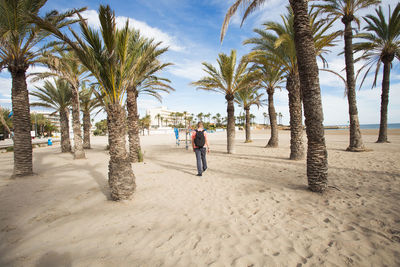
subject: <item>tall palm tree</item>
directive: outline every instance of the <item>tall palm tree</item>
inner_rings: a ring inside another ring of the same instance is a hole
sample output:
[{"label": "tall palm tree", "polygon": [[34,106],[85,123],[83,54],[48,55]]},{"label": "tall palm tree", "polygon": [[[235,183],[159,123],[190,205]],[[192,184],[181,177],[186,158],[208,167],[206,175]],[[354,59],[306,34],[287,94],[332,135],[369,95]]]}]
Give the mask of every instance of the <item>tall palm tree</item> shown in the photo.
[{"label": "tall palm tree", "polygon": [[[252,38],[244,42],[256,44],[255,51],[249,55],[256,63],[261,64],[273,65],[284,72],[286,77],[286,89],[288,90],[291,134],[290,149],[291,147],[290,159],[295,160],[304,159],[304,154],[303,135],[301,94],[295,43],[294,22],[294,14],[288,6],[288,14],[282,17],[282,24],[277,23],[272,21],[264,23],[265,30],[256,29],[255,32],[259,34],[260,38]],[[333,41],[338,34],[326,34],[333,22],[327,23],[323,20],[318,20],[319,12],[311,9],[309,13],[311,30],[317,54],[321,60],[325,63],[325,58],[321,55],[326,51],[325,47],[333,46]]]},{"label": "tall palm tree", "polygon": [[216,114],[217,122],[217,126],[220,127],[222,122],[222,117],[220,113],[218,113]]},{"label": "tall palm tree", "polygon": [[263,100],[260,98],[262,98],[264,94],[263,93],[259,93],[260,86],[255,87],[247,88],[246,88],[235,93],[235,101],[238,105],[244,109],[245,113],[245,143],[247,143],[252,142],[251,138],[250,119],[250,109],[252,105],[256,105],[258,108],[263,105]]},{"label": "tall palm tree", "polygon": [[[6,67],[11,74],[12,80],[12,100],[14,135],[14,165],[13,176],[22,176],[31,175],[33,171],[32,156],[32,145],[30,131],[30,109],[28,93],[26,81],[26,72],[29,67],[36,63],[41,51],[52,43],[48,43],[43,46],[43,40],[49,35],[40,28],[34,25],[31,21],[29,15],[31,14],[38,15],[40,10],[46,2],[46,0],[1,0],[0,5],[0,71]],[[73,15],[76,11],[71,11],[61,14],[56,11],[52,11],[47,13],[43,19],[57,29],[75,21],[66,22],[66,18]]]},{"label": "tall palm tree", "polygon": [[204,114],[201,112],[198,114],[197,113],[197,117],[199,122],[202,121],[203,121]]},{"label": "tall palm tree", "polygon": [[158,124],[157,124],[159,128],[160,126],[160,124],[161,114],[158,113],[155,117],[157,118]]},{"label": "tall palm tree", "polygon": [[263,74],[262,79],[262,84],[265,88],[268,95],[268,114],[266,113],[264,114],[265,118],[269,115],[269,119],[271,128],[271,135],[266,147],[278,147],[278,142],[279,138],[278,138],[277,115],[275,110],[274,101],[274,96],[275,90],[281,88],[280,83],[284,81],[283,70],[275,67],[275,66],[267,64],[261,64],[260,68]]},{"label": "tall palm tree", "polygon": [[322,0],[322,4],[314,5],[316,6],[334,20],[340,19],[344,25],[344,31],[340,33],[344,34],[344,51],[346,70],[346,90],[349,108],[350,132],[350,143],[347,149],[349,151],[365,151],[365,147],[363,142],[359,124],[358,111],[357,106],[355,86],[354,64],[353,49],[353,33],[352,22],[356,23],[359,28],[360,24],[360,20],[356,15],[359,10],[375,5],[379,4],[381,0]]},{"label": "tall palm tree", "polygon": [[364,28],[367,32],[358,36],[365,41],[354,44],[355,51],[364,51],[360,58],[366,60],[364,67],[370,66],[365,73],[364,80],[370,69],[376,65],[374,84],[371,86],[376,87],[377,78],[382,64],[383,64],[383,73],[382,86],[381,103],[380,126],[379,134],[377,142],[382,143],[388,142],[387,135],[387,118],[389,97],[390,77],[390,72],[393,65],[392,63],[394,59],[400,60],[400,6],[399,2],[391,15],[389,5],[389,16],[387,22],[381,7],[375,10],[377,16],[369,15],[364,18],[367,24]]},{"label": "tall palm tree", "polygon": [[[303,103],[305,116],[306,130],[308,141],[307,164],[307,176],[310,191],[322,192],[326,189],[327,185],[328,167],[327,154],[324,135],[322,106],[319,82],[319,78],[318,67],[316,57],[317,56],[310,26],[310,19],[308,13],[308,0],[289,0],[292,9],[294,14],[294,24],[295,44],[298,63],[298,69],[300,81],[300,86],[303,98]],[[230,19],[236,12],[239,6],[243,5],[246,9],[241,23],[246,19],[248,15],[258,8],[265,0],[237,0],[229,9],[225,17],[221,32],[221,41],[227,29]]]},{"label": "tall palm tree", "polygon": [[31,17],[38,25],[51,32],[57,37],[68,44],[82,63],[91,73],[98,83],[100,91],[94,92],[104,107],[107,113],[107,122],[110,160],[108,177],[111,191],[111,199],[116,200],[130,199],[136,187],[135,183],[135,179],[126,149],[126,114],[122,105],[129,82],[125,77],[129,77],[126,68],[130,34],[128,21],[122,29],[118,30],[116,26],[115,18],[115,14],[109,6],[100,5],[99,10],[100,32],[88,26],[85,20],[78,14],[80,21],[80,28],[83,36],[83,40],[72,28],[70,30],[75,40],[71,40],[68,36],[57,29],[37,16]]},{"label": "tall palm tree", "polygon": [[71,101],[72,109],[72,122],[74,137],[73,136],[74,144],[74,159],[85,159],[85,151],[84,151],[80,117],[80,108],[79,91],[83,80],[85,76],[86,70],[72,51],[66,53],[60,47],[56,47],[51,51],[46,51],[39,60],[39,61],[51,70],[50,72],[34,73],[35,77],[33,81],[54,76],[64,79],[70,84],[72,91],[72,97]]},{"label": "tall palm tree", "polygon": [[71,104],[72,92],[69,84],[65,80],[59,79],[54,79],[53,83],[47,80],[44,81],[43,87],[36,87],[36,91],[29,94],[39,99],[31,104],[31,106],[38,106],[53,109],[54,111],[59,113],[60,119],[61,145],[61,152],[71,152],[71,146],[69,132],[69,109]]},{"label": "tall palm tree", "polygon": [[171,82],[167,79],[158,77],[156,74],[172,63],[164,63],[163,65],[159,59],[169,48],[160,48],[161,42],[155,43],[153,39],[144,38],[140,35],[139,31],[131,30],[129,44],[128,63],[126,67],[128,75],[127,79],[130,81],[127,91],[128,128],[129,146],[129,157],[132,163],[143,159],[141,151],[139,131],[139,121],[137,101],[139,95],[147,94],[157,98],[161,103],[162,97],[160,92],[164,92],[168,93],[174,90],[168,83]]},{"label": "tall palm tree", "polygon": [[94,96],[94,88],[92,87],[86,87],[86,83],[82,83],[82,86],[80,92],[79,91],[80,108],[83,114],[83,133],[84,131],[83,138],[83,148],[85,149],[89,149],[91,148],[90,139],[90,130],[92,126],[91,123],[91,114],[97,109],[101,107],[101,104],[97,97]]},{"label": "tall palm tree", "polygon": [[211,64],[204,62],[203,64],[204,68],[202,69],[209,75],[197,81],[190,84],[195,86],[199,89],[218,92],[224,94],[227,101],[227,112],[228,116],[227,123],[227,153],[234,153],[235,124],[234,109],[234,97],[235,93],[245,89],[259,85],[260,72],[256,70],[247,68],[248,64],[247,58],[242,58],[236,67],[236,50],[232,50],[229,56],[221,52],[217,60],[219,69],[217,69]]}]

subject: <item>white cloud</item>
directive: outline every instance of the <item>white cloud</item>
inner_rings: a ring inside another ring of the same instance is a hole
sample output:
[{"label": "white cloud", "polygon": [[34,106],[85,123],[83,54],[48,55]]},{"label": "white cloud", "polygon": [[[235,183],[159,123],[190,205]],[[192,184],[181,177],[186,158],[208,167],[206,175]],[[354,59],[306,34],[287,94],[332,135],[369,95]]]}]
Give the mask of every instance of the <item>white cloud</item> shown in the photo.
[{"label": "white cloud", "polygon": [[177,63],[169,68],[168,71],[176,76],[182,77],[187,79],[191,81],[196,81],[206,75],[206,74],[203,70],[202,62],[198,61],[191,61],[187,60],[182,63]]},{"label": "white cloud", "polygon": [[[122,16],[116,16],[116,23],[118,28],[125,26],[126,20],[129,20],[129,25],[134,28],[140,31],[145,37],[149,38],[153,38],[157,41],[162,41],[163,46],[168,46],[171,50],[176,51],[181,51],[185,48],[178,44],[178,42],[176,38],[170,35],[155,27],[151,27],[145,22]],[[100,24],[97,11],[93,10],[87,10],[81,13],[82,17],[86,18],[89,25],[96,28],[99,28]]]}]

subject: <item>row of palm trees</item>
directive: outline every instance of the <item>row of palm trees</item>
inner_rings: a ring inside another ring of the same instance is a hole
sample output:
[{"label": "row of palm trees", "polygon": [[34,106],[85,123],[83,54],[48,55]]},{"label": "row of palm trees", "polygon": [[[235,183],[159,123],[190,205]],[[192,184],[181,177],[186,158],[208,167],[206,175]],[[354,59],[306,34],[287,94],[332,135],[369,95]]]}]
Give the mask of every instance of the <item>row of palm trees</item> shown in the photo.
[{"label": "row of palm trees", "polygon": [[[360,9],[381,3],[377,0],[324,0],[314,5],[308,11],[308,0],[290,0],[287,14],[282,17],[282,23],[270,21],[263,24],[264,28],[254,30],[258,36],[247,40],[243,43],[254,45],[252,52],[244,56],[236,67],[236,53],[233,49],[229,56],[221,52],[217,60],[218,69],[209,63],[202,63],[207,76],[193,83],[198,89],[221,92],[226,96],[228,113],[227,146],[228,153],[233,153],[234,128],[233,111],[233,95],[240,94],[248,101],[257,99],[258,88],[265,88],[268,95],[268,103],[271,126],[271,137],[267,145],[275,148],[278,144],[276,114],[273,103],[273,93],[285,81],[289,99],[290,123],[291,132],[290,159],[298,160],[304,158],[304,147],[302,139],[303,128],[302,121],[302,107],[304,107],[306,130],[308,140],[307,159],[307,176],[310,190],[320,192],[327,188],[327,173],[328,169],[327,154],[324,136],[322,107],[319,82],[319,71],[316,58],[320,58],[326,71],[327,63],[323,56],[333,44],[337,37],[343,35],[345,43],[344,49],[346,68],[346,78],[341,77],[345,82],[349,106],[350,128],[350,143],[347,151],[366,151],[361,136],[356,101],[354,66],[354,53],[360,51],[364,54],[357,60],[367,60],[365,66],[369,66],[365,74],[364,79],[371,67],[376,66],[374,87],[381,62],[384,66],[382,89],[381,124],[378,142],[387,142],[387,111],[390,69],[394,58],[399,59],[400,47],[398,40],[400,33],[400,3],[390,15],[387,23],[380,6],[376,11],[377,16],[369,15],[364,19],[368,25],[364,28],[368,33],[356,35],[365,42],[356,43],[353,48],[353,30],[351,25],[353,21],[360,25],[360,19],[355,15]],[[245,10],[242,22],[265,1],[255,0],[250,1],[236,0],[226,14],[221,33],[222,41],[230,19],[242,4]],[[339,18],[345,26],[344,31],[330,32],[331,27]]]},{"label": "row of palm trees", "polygon": [[[90,147],[90,141],[84,142],[81,131],[80,114],[81,109],[83,113],[84,128],[90,128],[90,114],[97,106],[106,110],[110,159],[109,164],[109,182],[112,200],[130,199],[135,189],[135,178],[130,164],[139,160],[141,156],[139,138],[139,121],[137,109],[137,99],[140,94],[149,94],[161,100],[161,92],[169,92],[173,90],[168,80],[157,76],[159,71],[170,65],[170,63],[162,63],[158,58],[168,50],[151,39],[143,38],[138,31],[130,28],[127,20],[123,28],[117,30],[114,13],[110,7],[101,5],[99,9],[100,31],[89,27],[79,13],[85,9],[76,9],[61,14],[56,11],[50,12],[43,17],[39,16],[39,11],[47,1],[41,0],[0,1],[0,67],[10,70],[12,78],[12,103],[14,115],[13,121],[15,133],[14,146],[14,176],[23,176],[32,174],[32,149],[29,128],[29,101],[26,83],[26,72],[30,65],[39,63],[48,67],[51,71],[43,73],[35,73],[34,80],[45,79],[52,76],[56,78],[53,83],[46,80],[43,88],[38,88],[32,94],[40,100],[34,105],[45,105],[58,111],[62,120],[62,150],[66,152],[70,150],[67,120],[70,105],[72,109],[74,140],[74,159],[85,158],[84,147]],[[71,24],[79,22],[80,35],[70,27],[68,32],[60,29]],[[126,124],[126,111],[128,115],[129,152],[125,148]],[[45,43],[43,38],[51,36],[57,37],[55,41]],[[89,89],[84,85],[90,81]],[[44,42],[44,47],[37,47]]]},{"label": "row of palm trees", "polygon": [[[69,133],[69,116],[71,108],[72,98],[72,89],[69,82],[61,77],[53,78],[53,82],[45,79],[43,87],[36,87],[36,90],[29,94],[37,98],[37,100],[29,105],[34,106],[38,106],[48,108],[53,110],[59,114],[60,120],[61,144],[61,152],[72,152]],[[93,93],[93,87],[90,88],[86,86],[86,83],[82,83],[79,93],[79,106],[83,116],[83,140],[82,153],[84,153],[83,149],[91,149],[90,141],[91,119],[91,114],[100,107],[100,103]],[[80,120],[78,120],[79,128],[81,128]],[[76,145],[74,151],[78,151]]]},{"label": "row of palm trees", "polygon": [[[157,114],[155,117],[158,127],[167,126],[171,126],[176,128],[180,128],[192,126],[201,121],[205,124],[207,129],[209,126],[216,127],[224,127],[227,121],[227,117],[222,117],[221,113],[216,113],[214,116],[210,113],[205,114],[201,112],[197,114],[185,112],[172,112],[167,116],[162,116],[161,114]],[[258,99],[250,100],[246,98],[241,94],[235,94],[235,102],[246,111],[245,106],[249,107],[252,105],[262,106],[264,101],[261,98],[263,94],[259,94],[257,91]],[[235,117],[237,124],[243,124],[246,120],[245,121],[246,116],[241,114]],[[248,115],[249,121],[249,125],[253,120],[253,124],[256,117],[254,114],[249,113]]]},{"label": "row of palm trees", "polygon": [[[168,50],[160,48],[160,44],[141,37],[139,33],[129,28],[128,22],[120,29],[116,28],[115,15],[110,7],[101,5],[99,9],[100,30],[96,30],[88,26],[79,13],[85,9],[77,9],[61,13],[53,11],[41,17],[39,11],[47,1],[43,0],[5,0],[0,2],[0,69],[7,68],[12,75],[12,88],[13,122],[15,131],[14,148],[14,176],[32,175],[32,149],[30,135],[28,90],[26,84],[26,70],[38,62],[47,66],[52,72],[36,75],[36,79],[43,79],[52,76],[56,76],[67,83],[70,90],[74,133],[74,158],[85,158],[80,124],[80,91],[85,80],[92,82],[93,90],[99,104],[107,112],[107,121],[110,158],[109,165],[109,182],[113,200],[130,199],[135,189],[135,179],[130,163],[140,159],[139,122],[137,108],[137,99],[140,94],[149,94],[161,99],[160,92],[170,92],[169,80],[161,78],[155,74],[171,64],[160,62],[159,57]],[[323,55],[338,35],[344,33],[346,66],[346,90],[349,101],[349,109],[351,125],[349,151],[364,150],[359,129],[358,116],[355,99],[354,51],[363,51],[362,59],[367,59],[367,64],[384,63],[383,89],[388,93],[382,94],[382,106],[386,105],[386,118],[390,69],[394,57],[399,58],[398,42],[400,6],[396,7],[387,24],[380,8],[376,11],[377,17],[371,15],[366,18],[369,34],[359,36],[367,41],[352,46],[352,22],[360,22],[355,13],[361,9],[380,2],[376,0],[325,0],[308,11],[308,0],[289,0],[290,7],[286,16],[282,17],[282,24],[266,22],[264,28],[255,31],[258,36],[244,42],[254,45],[252,52],[237,62],[236,51],[232,50],[229,56],[221,53],[217,59],[218,69],[208,63],[202,63],[208,76],[191,84],[200,89],[222,92],[227,102],[227,153],[233,153],[235,132],[234,101],[249,96],[258,99],[260,95],[256,90],[260,88],[267,88],[271,128],[276,129],[276,113],[273,107],[273,91],[285,81],[289,96],[291,136],[291,159],[301,159],[305,155],[302,140],[302,107],[304,111],[308,142],[307,157],[307,174],[310,191],[323,192],[327,186],[328,161],[323,128],[323,117],[319,81],[319,72],[316,57],[323,59]],[[236,0],[226,14],[221,33],[222,40],[230,20],[241,4],[245,10],[243,21],[265,0]],[[329,34],[328,30],[339,17],[345,26],[345,31]],[[61,28],[79,22],[80,34],[70,28],[66,33]],[[129,153],[125,146],[126,123],[126,111],[128,116]],[[378,141],[388,141],[384,134],[386,126],[381,126],[382,136]],[[247,114],[248,98],[240,102]],[[57,41],[44,42],[50,35],[55,36]],[[329,14],[320,20],[320,13]],[[386,121],[382,118],[381,125]]]}]

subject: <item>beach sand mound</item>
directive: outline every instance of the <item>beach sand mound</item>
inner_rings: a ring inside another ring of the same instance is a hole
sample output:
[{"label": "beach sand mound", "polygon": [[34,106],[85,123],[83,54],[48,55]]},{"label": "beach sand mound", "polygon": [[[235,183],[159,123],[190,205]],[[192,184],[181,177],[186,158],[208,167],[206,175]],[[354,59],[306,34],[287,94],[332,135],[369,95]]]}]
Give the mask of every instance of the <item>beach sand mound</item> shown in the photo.
[{"label": "beach sand mound", "polygon": [[115,202],[110,201],[107,181],[108,161],[105,137],[95,137],[92,141],[94,148],[86,152],[88,160],[74,160],[71,154],[61,154],[59,146],[34,149],[34,166],[35,176],[16,179],[9,179],[12,172],[12,153],[0,154],[0,266],[350,266],[400,266],[400,134],[394,131],[390,136],[391,144],[375,144],[376,133],[363,135],[366,146],[373,151],[361,153],[346,152],[348,138],[347,131],[327,131],[326,135],[329,159],[329,188],[325,194],[313,193],[307,190],[305,161],[289,161],[289,132],[280,131],[280,148],[264,148],[268,134],[264,131],[253,133],[253,142],[245,144],[243,132],[237,132],[236,154],[226,155],[226,137],[224,133],[210,134],[211,152],[208,156],[209,169],[200,177],[196,177],[195,156],[191,150],[185,151],[184,146],[176,147],[173,135],[143,136],[142,141],[146,162],[133,165],[137,186],[133,201]]}]

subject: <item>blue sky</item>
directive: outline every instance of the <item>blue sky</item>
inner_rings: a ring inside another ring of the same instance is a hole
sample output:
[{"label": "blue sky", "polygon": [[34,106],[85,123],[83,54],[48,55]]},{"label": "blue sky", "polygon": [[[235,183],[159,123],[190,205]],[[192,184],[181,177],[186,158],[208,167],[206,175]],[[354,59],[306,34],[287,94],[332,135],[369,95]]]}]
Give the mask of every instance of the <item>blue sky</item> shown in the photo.
[{"label": "blue sky", "polygon": [[[243,46],[242,41],[254,36],[253,29],[260,28],[263,22],[269,20],[280,22],[280,14],[284,14],[288,0],[271,0],[248,18],[240,28],[240,14],[234,17],[229,26],[224,42],[219,42],[221,25],[226,11],[234,0],[137,0],[133,1],[110,0],[98,1],[58,0],[49,0],[43,10],[57,9],[63,10],[85,6],[89,9],[82,15],[88,19],[88,23],[94,27],[98,27],[97,12],[99,4],[110,4],[115,11],[117,18],[117,23],[123,24],[126,19],[130,19],[130,25],[141,30],[142,34],[162,42],[170,48],[163,58],[165,62],[175,63],[160,75],[170,79],[176,91],[168,95],[164,95],[162,104],[148,96],[139,96],[139,111],[141,115],[145,114],[146,109],[163,105],[174,111],[185,111],[196,114],[201,112],[214,114],[219,113],[226,117],[226,103],[223,95],[216,93],[197,90],[188,83],[199,79],[204,75],[201,63],[205,61],[216,65],[216,59],[221,52],[229,53],[231,49],[236,49],[240,57],[251,50],[251,45]],[[325,125],[342,124],[348,124],[348,111],[347,100],[344,96],[344,87],[342,82],[330,73],[320,72],[320,80],[325,121]],[[380,77],[377,88],[371,89],[372,76],[370,74],[361,90],[357,92],[357,96],[360,124],[379,123],[380,101]],[[400,122],[400,74],[399,63],[395,61],[391,77],[390,100],[388,122],[393,123]],[[5,69],[0,75],[0,105],[10,108],[11,80],[10,76]],[[335,48],[326,56],[330,68],[340,72],[344,66],[344,57],[337,55],[343,47],[343,40],[339,39]],[[289,117],[287,91],[283,89],[275,94],[276,111],[283,114],[283,123],[288,125]],[[256,115],[258,122],[263,122],[262,112],[267,111],[267,107],[256,108],[252,107],[252,113]],[[394,6],[397,2],[393,0],[383,1],[384,10],[387,15],[387,4]],[[35,86],[41,86],[40,82],[36,84],[28,83],[28,87],[31,91]],[[342,24],[338,21],[333,29],[342,29]],[[373,8],[362,11],[362,14],[373,13]],[[104,118],[105,114],[99,114],[95,121]],[[35,72],[44,68],[40,66],[36,66]],[[240,108],[236,106],[236,115],[240,113]]]}]

